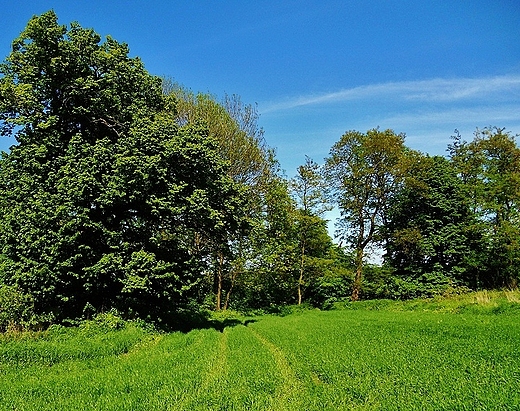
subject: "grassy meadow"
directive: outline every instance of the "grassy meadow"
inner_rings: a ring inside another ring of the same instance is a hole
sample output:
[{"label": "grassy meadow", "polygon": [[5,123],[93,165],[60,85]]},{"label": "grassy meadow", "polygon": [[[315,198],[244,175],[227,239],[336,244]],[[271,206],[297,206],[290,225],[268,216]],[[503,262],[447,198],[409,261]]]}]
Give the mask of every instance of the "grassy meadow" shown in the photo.
[{"label": "grassy meadow", "polygon": [[76,328],[52,327],[47,331],[38,333],[6,333],[0,337],[0,410],[365,410],[520,410],[520,293],[500,293],[481,293],[439,300],[402,302],[370,301],[338,305],[334,311],[296,310],[285,316],[230,317],[232,313],[224,314],[214,320],[215,327],[196,329],[189,332],[158,333],[131,323],[90,322]]}]

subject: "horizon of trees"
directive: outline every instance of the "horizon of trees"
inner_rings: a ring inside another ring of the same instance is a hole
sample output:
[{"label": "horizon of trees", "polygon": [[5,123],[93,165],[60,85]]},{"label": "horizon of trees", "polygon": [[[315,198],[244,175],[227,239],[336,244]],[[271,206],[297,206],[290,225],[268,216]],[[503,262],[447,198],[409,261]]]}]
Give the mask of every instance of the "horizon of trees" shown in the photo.
[{"label": "horizon of trees", "polygon": [[[127,318],[139,318],[165,325],[184,312],[203,309],[275,310],[284,305],[305,303],[324,308],[343,298],[410,298],[468,289],[517,287],[520,274],[520,151],[512,134],[495,126],[476,131],[473,140],[466,141],[456,132],[447,157],[432,156],[407,148],[404,135],[390,130],[347,131],[331,149],[322,166],[308,157],[292,179],[285,178],[273,150],[266,143],[255,106],[242,103],[238,95],[227,96],[221,101],[209,94],[195,93],[172,81],[149,75],[139,58],[128,58],[128,46],[108,37],[103,43],[98,34],[73,22],[69,27],[59,24],[53,11],[32,18],[0,68],[0,133],[17,141],[0,160],[0,330],[10,321],[48,323],[83,319],[114,308]],[[340,210],[336,234],[340,246],[329,235],[323,213],[334,206]],[[367,264],[367,258],[374,247],[384,250],[382,266]]]}]

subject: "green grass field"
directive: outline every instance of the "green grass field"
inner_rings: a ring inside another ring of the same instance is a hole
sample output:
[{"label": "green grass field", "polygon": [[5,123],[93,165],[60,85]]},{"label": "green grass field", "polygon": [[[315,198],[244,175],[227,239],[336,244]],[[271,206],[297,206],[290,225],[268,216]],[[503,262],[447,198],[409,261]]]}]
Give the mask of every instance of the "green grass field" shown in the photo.
[{"label": "green grass field", "polygon": [[383,301],[352,304],[329,311],[298,311],[284,317],[268,316],[240,319],[242,323],[218,331],[219,327],[164,334],[147,331],[131,324],[117,329],[89,326],[67,329],[58,326],[39,334],[5,334],[0,339],[0,410],[374,410],[520,410],[520,304],[513,298],[496,302],[473,296],[473,301],[392,303]]}]

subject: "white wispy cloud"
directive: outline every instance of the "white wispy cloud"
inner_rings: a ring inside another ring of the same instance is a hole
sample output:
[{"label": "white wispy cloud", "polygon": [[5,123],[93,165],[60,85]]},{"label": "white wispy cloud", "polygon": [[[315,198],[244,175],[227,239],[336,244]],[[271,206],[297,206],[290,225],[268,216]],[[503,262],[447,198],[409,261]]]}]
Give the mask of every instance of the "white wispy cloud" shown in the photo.
[{"label": "white wispy cloud", "polygon": [[444,110],[425,112],[407,112],[400,114],[392,115],[382,119],[382,123],[387,123],[401,125],[419,125],[427,126],[433,124],[461,124],[470,123],[479,124],[483,121],[489,123],[482,126],[488,126],[497,125],[497,122],[513,122],[520,123],[520,102],[515,105],[485,106],[487,105],[464,108],[452,108]]},{"label": "white wispy cloud", "polygon": [[306,106],[328,104],[377,98],[416,102],[424,101],[435,102],[453,102],[465,100],[491,98],[508,98],[515,97],[520,99],[520,74],[499,76],[475,78],[435,79],[414,81],[392,82],[362,86],[323,94],[300,96],[295,98],[269,103],[264,106],[261,113],[267,113],[291,109]]}]

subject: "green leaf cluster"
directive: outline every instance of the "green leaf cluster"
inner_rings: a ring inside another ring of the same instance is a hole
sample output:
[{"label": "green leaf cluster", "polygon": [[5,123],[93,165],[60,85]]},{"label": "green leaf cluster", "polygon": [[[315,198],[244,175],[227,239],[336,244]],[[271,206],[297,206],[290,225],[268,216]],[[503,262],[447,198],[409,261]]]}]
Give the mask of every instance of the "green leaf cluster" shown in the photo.
[{"label": "green leaf cluster", "polygon": [[408,171],[409,177],[390,203],[386,228],[388,236],[386,258],[396,270],[399,277],[414,286],[404,293],[408,297],[435,291],[450,286],[462,285],[475,286],[475,273],[468,261],[473,253],[480,248],[477,221],[468,204],[461,181],[449,160],[441,157],[418,156]]},{"label": "green leaf cluster", "polygon": [[0,274],[2,283],[18,287],[33,297],[36,311],[58,320],[85,316],[86,310],[99,312],[116,308],[127,315],[159,319],[185,305],[197,294],[196,287],[203,279],[214,244],[228,244],[226,235],[239,229],[244,202],[239,187],[228,174],[228,164],[218,152],[215,140],[209,136],[207,127],[200,123],[179,124],[175,115],[175,100],[163,94],[160,79],[149,75],[138,58],[128,58],[128,47],[109,38],[103,42],[95,32],[73,23],[69,28],[59,25],[53,11],[33,18],[13,45],[13,50],[1,68],[0,91],[0,118],[3,135],[15,136],[18,143],[2,159],[0,165],[0,243],[5,261]]}]

